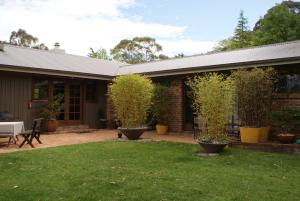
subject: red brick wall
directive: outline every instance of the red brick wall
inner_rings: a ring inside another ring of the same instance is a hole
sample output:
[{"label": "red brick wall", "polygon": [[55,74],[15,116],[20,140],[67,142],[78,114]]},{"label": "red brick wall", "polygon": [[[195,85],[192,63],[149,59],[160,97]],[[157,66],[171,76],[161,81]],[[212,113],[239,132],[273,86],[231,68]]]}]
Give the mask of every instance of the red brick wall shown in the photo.
[{"label": "red brick wall", "polygon": [[169,95],[170,99],[170,110],[169,127],[169,131],[174,132],[182,132],[183,130],[183,84],[182,79],[174,79],[176,80],[172,80],[170,84],[170,91],[168,95]]}]

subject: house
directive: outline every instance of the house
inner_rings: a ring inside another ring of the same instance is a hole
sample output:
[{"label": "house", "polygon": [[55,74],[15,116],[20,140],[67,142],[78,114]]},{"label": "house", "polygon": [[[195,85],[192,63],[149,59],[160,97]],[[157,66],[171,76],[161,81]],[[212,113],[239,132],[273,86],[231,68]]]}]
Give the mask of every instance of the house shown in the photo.
[{"label": "house", "polygon": [[26,127],[30,126],[32,119],[38,115],[40,109],[45,102],[51,101],[56,94],[64,93],[64,107],[59,116],[60,126],[85,124],[92,128],[98,128],[99,118],[106,118],[111,126],[113,119],[113,113],[110,100],[107,96],[107,86],[113,77],[130,73],[136,73],[148,75],[155,82],[169,82],[171,90],[168,95],[171,97],[172,113],[169,123],[170,131],[179,132],[191,129],[193,118],[192,112],[185,82],[188,77],[199,73],[219,71],[227,73],[234,69],[242,68],[265,67],[271,66],[278,70],[280,74],[279,92],[276,100],[279,104],[300,105],[300,41],[281,43],[257,47],[203,55],[197,55],[181,58],[132,65],[111,61],[102,60],[68,54],[58,47],[49,51],[39,50],[0,44],[0,111],[10,111],[17,117],[25,121]]}]

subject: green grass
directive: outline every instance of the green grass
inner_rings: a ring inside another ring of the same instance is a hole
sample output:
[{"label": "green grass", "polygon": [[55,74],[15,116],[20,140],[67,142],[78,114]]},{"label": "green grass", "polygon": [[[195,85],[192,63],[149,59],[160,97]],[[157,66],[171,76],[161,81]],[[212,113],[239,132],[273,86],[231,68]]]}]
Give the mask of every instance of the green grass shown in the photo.
[{"label": "green grass", "polygon": [[195,156],[200,146],[184,144],[161,142],[103,142],[88,144],[76,145],[14,153],[0,155],[0,201],[33,200],[37,201],[82,200],[86,201],[99,200],[111,201],[116,200],[160,201],[175,200],[181,201],[186,200],[219,201],[223,200],[244,201],[250,200],[261,201],[267,200],[274,201],[300,201],[300,157],[291,155],[267,153],[236,149],[229,149],[219,156],[206,158]]}]

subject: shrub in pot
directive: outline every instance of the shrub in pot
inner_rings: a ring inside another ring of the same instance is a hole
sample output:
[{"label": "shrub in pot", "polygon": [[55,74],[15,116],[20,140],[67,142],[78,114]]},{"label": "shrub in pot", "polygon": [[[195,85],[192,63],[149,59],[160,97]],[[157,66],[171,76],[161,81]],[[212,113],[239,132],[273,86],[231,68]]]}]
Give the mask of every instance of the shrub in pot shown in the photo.
[{"label": "shrub in pot", "polygon": [[60,112],[63,107],[63,101],[64,97],[62,94],[58,94],[60,95],[55,96],[53,100],[53,101],[48,102],[42,109],[41,112],[42,117],[45,119],[46,123],[46,127],[48,132],[53,132],[57,130],[58,124],[57,118]]},{"label": "shrub in pot", "polygon": [[272,106],[272,102],[275,90],[276,74],[275,70],[272,68],[268,68],[264,69],[260,68],[255,68],[250,70],[242,69],[236,71],[231,74],[235,82],[235,92],[237,96],[237,100],[238,114],[240,121],[241,125],[240,129],[241,139],[242,142],[253,143],[264,142],[268,140],[269,128],[269,117],[271,112]]},{"label": "shrub in pot", "polygon": [[282,143],[287,144],[292,143],[294,142],[296,137],[295,134],[289,133],[294,129],[299,129],[300,123],[300,108],[294,107],[284,107],[284,108],[280,110],[272,111],[272,117],[271,115],[272,124],[275,126],[280,128],[280,132],[277,136],[277,139]]},{"label": "shrub in pot", "polygon": [[166,86],[161,84],[156,84],[154,88],[154,90],[152,110],[153,117],[157,123],[156,126],[156,130],[157,134],[166,134],[168,129],[168,125],[169,111],[169,97],[167,94],[169,89],[170,88]]},{"label": "shrub in pot", "polygon": [[228,124],[229,118],[231,114],[234,100],[234,91],[233,82],[231,78],[227,78],[223,75],[214,73],[211,73],[204,76],[197,76],[191,79],[189,79],[187,83],[190,87],[192,91],[191,95],[193,102],[193,107],[201,121],[203,126],[201,135],[198,140],[199,144],[204,148],[205,152],[210,153],[217,153],[223,150],[223,148],[227,145],[226,130],[226,125]]},{"label": "shrub in pot", "polygon": [[129,74],[127,75],[121,76],[114,78],[112,82],[109,86],[109,94],[112,101],[113,106],[117,120],[120,122],[121,126],[119,129],[129,140],[138,139],[146,129],[145,125],[145,121],[147,116],[147,112],[151,106],[151,102],[153,94],[153,85],[151,80],[144,76],[139,75],[135,74]]}]

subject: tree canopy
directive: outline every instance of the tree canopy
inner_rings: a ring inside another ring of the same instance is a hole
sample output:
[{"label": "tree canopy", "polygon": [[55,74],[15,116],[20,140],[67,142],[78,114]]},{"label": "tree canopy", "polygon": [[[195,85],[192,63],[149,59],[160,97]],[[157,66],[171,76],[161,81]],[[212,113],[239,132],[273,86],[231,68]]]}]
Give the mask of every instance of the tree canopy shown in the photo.
[{"label": "tree canopy", "polygon": [[100,48],[96,51],[95,52],[93,48],[90,48],[90,53],[88,53],[88,56],[92,58],[107,60],[112,60],[110,56],[107,52],[106,49],[102,48]]},{"label": "tree canopy", "polygon": [[277,4],[268,10],[266,14],[257,21],[252,31],[249,29],[247,19],[242,11],[238,19],[238,23],[235,29],[233,36],[223,40],[215,47],[214,51],[223,51],[230,50],[252,46],[257,46],[262,45],[282,42],[295,40],[300,39],[300,2],[288,1],[284,1],[280,4]]},{"label": "tree canopy", "polygon": [[[19,29],[18,31],[12,31],[10,36],[9,41],[8,43],[14,45],[18,46],[27,47],[38,49],[48,50],[48,48],[44,43],[40,43],[39,45],[38,41],[39,41],[37,37],[35,37],[27,32],[27,31],[23,29]],[[3,42],[6,43],[8,42]]]},{"label": "tree canopy", "polygon": [[[132,64],[142,63],[152,61],[159,58],[159,57],[158,53],[162,51],[162,46],[158,44],[154,38],[148,37],[136,37],[132,39],[133,40],[127,39],[122,40],[111,50],[111,54],[114,60],[116,60],[127,63]],[[161,58],[166,58],[165,56],[161,56]]]}]

